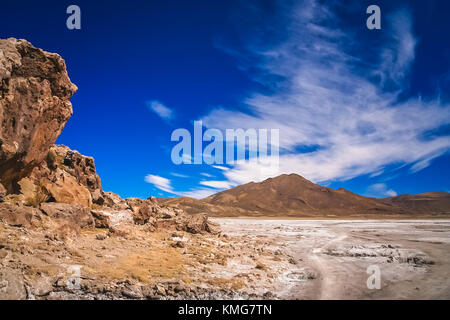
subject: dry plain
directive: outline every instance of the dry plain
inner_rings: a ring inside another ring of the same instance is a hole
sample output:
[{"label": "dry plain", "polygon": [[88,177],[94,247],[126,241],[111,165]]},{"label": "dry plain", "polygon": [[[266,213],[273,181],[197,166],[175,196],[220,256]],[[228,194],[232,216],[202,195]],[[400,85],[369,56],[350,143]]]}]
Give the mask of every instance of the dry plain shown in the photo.
[{"label": "dry plain", "polygon": [[[250,243],[262,243],[264,250],[290,257],[291,264],[286,268],[273,270],[276,276],[266,281],[260,281],[253,286],[253,292],[272,292],[278,299],[450,299],[450,220],[291,220],[235,219],[217,218],[213,220],[219,223],[224,233],[235,239],[239,238]],[[367,268],[374,265],[380,269],[381,289],[368,289],[367,284],[368,275]],[[245,272],[245,261],[237,261],[232,268],[233,272]],[[268,269],[272,266],[266,262]]]}]

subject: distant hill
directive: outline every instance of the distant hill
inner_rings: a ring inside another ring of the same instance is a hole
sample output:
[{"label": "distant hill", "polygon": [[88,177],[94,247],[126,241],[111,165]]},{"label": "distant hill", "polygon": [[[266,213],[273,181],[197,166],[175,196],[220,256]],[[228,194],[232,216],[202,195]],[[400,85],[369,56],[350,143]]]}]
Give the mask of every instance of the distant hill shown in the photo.
[{"label": "distant hill", "polygon": [[427,193],[415,195],[404,195],[382,199],[370,198],[358,195],[342,188],[337,190],[331,188],[320,186],[296,174],[283,175],[258,183],[251,182],[213,195],[201,200],[186,197],[167,199],[159,199],[160,202],[177,206],[191,213],[205,212],[212,216],[232,217],[237,216],[305,217],[329,218],[350,217],[374,218],[379,217],[409,217],[450,215],[450,193]]}]

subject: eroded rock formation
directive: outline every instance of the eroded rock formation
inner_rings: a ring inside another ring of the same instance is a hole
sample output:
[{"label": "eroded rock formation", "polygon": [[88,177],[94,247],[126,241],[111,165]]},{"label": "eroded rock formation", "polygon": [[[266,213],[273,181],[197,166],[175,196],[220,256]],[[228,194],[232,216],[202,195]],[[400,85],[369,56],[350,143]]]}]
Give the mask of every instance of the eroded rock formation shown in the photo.
[{"label": "eroded rock formation", "polygon": [[0,181],[9,192],[18,192],[18,181],[29,174],[33,168],[41,163],[47,156],[49,149],[54,143],[72,114],[72,106],[69,100],[78,88],[69,79],[64,61],[58,54],[46,52],[33,46],[27,41],[10,38],[5,40],[0,38]]},{"label": "eroded rock formation", "polygon": [[[119,243],[124,253],[115,269],[109,270],[109,263],[101,260],[107,270],[104,285],[111,289],[116,287],[116,282],[130,281],[128,274],[136,274],[132,277],[145,284],[150,280],[148,271],[159,266],[160,256],[152,256],[144,277],[136,273],[134,262],[128,266],[128,261],[138,260],[138,264],[142,264],[141,251],[148,246],[148,241],[152,242],[153,249],[146,252],[159,252],[167,262],[155,276],[168,278],[167,270],[177,268],[176,274],[185,267],[175,265],[181,261],[180,244],[175,247],[165,239],[170,232],[182,232],[196,237],[201,233],[217,233],[217,228],[204,215],[192,216],[180,209],[159,203],[153,198],[146,199],[132,198],[123,199],[113,192],[104,192],[92,157],[88,157],[63,145],[53,145],[73,111],[69,100],[77,88],[71,83],[66,71],[64,60],[58,55],[35,48],[27,41],[14,39],[0,40],[0,159],[0,281],[10,284],[6,288],[0,287],[0,299],[32,299],[62,293],[62,298],[68,294],[61,278],[62,266],[70,260],[72,264],[89,265],[93,259],[104,257],[100,253],[84,254],[74,251],[74,243],[82,243],[83,248],[92,248],[98,240],[113,245],[110,249],[102,248],[114,254]],[[140,298],[144,296],[124,286],[111,297]],[[153,295],[154,290],[148,287],[148,295]],[[84,287],[79,296],[87,295]],[[139,251],[133,250],[142,245]]]},{"label": "eroded rock formation", "polygon": [[[38,166],[34,168],[28,178],[32,180],[37,189],[42,191],[49,196],[47,197],[52,201],[71,204],[77,204],[91,207],[93,203],[103,204],[103,193],[99,176],[97,174],[93,158],[82,155],[77,151],[72,150],[65,146],[61,145],[54,145],[49,150],[46,159]],[[22,180],[18,183],[22,186]]]}]

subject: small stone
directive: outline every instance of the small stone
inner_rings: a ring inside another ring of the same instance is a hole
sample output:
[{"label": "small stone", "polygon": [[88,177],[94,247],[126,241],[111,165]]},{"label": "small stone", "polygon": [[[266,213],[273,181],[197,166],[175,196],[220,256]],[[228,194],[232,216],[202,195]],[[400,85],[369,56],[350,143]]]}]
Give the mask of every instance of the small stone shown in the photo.
[{"label": "small stone", "polygon": [[103,234],[97,234],[96,237],[97,240],[105,240],[107,237],[107,235],[102,233]]},{"label": "small stone", "polygon": [[138,291],[140,291],[139,288],[135,287],[127,287],[123,289],[122,290],[122,295],[123,295],[128,298],[133,299],[142,299],[142,294]]},{"label": "small stone", "polygon": [[155,288],[155,290],[158,295],[165,296],[166,294],[166,288],[165,290],[164,286],[160,285],[155,285],[154,290]]}]

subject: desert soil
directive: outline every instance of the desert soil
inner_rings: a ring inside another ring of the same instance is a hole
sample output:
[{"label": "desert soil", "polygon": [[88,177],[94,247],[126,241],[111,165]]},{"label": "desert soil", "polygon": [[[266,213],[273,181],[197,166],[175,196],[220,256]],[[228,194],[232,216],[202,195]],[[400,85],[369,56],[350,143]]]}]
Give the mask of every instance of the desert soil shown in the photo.
[{"label": "desert soil", "polygon": [[[267,279],[262,279],[252,285],[251,292],[272,292],[275,297],[281,299],[450,299],[450,220],[296,220],[269,220],[217,218],[213,221],[220,223],[223,233],[235,239],[239,238],[248,243],[260,243],[265,251],[289,258],[290,266],[271,264],[270,259],[265,260],[265,268],[272,271]],[[367,274],[367,268],[374,265],[380,269],[380,289],[368,289],[367,281],[371,274]],[[230,270],[234,272],[250,273],[241,257]]]}]

